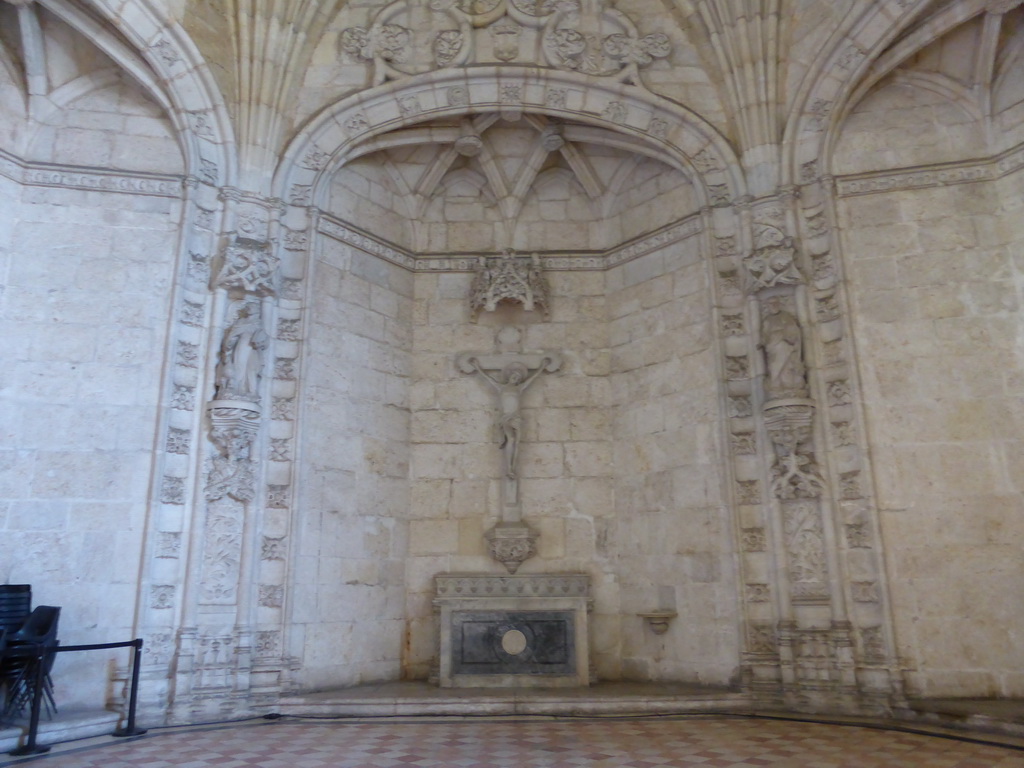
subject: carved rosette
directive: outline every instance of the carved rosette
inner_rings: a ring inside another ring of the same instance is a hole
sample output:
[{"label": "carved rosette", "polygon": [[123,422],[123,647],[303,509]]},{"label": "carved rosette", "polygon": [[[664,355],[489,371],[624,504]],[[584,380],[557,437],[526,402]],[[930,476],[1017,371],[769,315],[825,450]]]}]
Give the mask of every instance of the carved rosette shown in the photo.
[{"label": "carved rosette", "polygon": [[522,563],[536,554],[536,540],[540,537],[537,532],[522,522],[514,523],[499,523],[485,533],[491,557],[504,565],[510,574],[514,574]]},{"label": "carved rosette", "polygon": [[582,3],[577,0],[430,0],[425,13],[410,0],[403,0],[385,5],[367,26],[355,26],[343,29],[338,38],[338,51],[349,60],[371,64],[373,84],[446,67],[516,61],[638,83],[639,70],[671,55],[672,44],[668,36],[659,30],[642,36],[631,19],[620,10],[605,7],[603,2]]},{"label": "carved rosette", "polygon": [[517,257],[511,249],[506,249],[502,256],[495,258],[481,257],[471,291],[470,306],[475,320],[481,310],[493,312],[501,302],[520,303],[526,311],[542,310],[546,318],[549,310],[548,287],[542,273],[539,257],[535,254],[531,257]]}]

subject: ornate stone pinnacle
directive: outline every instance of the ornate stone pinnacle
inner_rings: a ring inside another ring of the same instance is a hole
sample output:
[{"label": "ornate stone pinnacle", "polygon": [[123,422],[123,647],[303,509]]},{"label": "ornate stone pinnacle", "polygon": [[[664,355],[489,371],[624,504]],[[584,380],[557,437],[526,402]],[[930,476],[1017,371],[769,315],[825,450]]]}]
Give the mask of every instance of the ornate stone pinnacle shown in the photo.
[{"label": "ornate stone pinnacle", "polygon": [[548,291],[546,282],[543,276],[539,257],[535,254],[531,257],[518,257],[510,247],[499,257],[481,257],[470,297],[470,303],[474,318],[483,310],[493,312],[501,302],[521,303],[526,311],[542,310],[546,317],[548,312]]}]

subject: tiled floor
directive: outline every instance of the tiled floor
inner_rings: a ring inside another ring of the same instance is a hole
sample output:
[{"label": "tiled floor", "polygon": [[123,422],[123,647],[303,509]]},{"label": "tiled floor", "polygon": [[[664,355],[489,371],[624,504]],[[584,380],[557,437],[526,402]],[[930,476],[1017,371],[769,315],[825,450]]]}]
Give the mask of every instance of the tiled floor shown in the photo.
[{"label": "tiled floor", "polygon": [[509,721],[458,720],[438,722],[376,722],[284,720],[221,728],[154,731],[141,739],[96,746],[30,760],[31,768],[405,768],[412,766],[452,768],[483,766],[494,768],[752,768],[771,765],[780,768],[868,768],[920,766],[924,768],[1022,768],[1024,751],[931,736],[847,726],[736,717],[693,717],[634,720],[613,719]]}]

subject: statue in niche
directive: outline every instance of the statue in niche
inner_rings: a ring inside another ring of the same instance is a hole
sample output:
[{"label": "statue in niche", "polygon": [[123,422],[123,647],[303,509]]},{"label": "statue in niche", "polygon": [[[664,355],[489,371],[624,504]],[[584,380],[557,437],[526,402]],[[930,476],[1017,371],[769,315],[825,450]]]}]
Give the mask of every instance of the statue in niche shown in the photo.
[{"label": "statue in niche", "polygon": [[501,411],[499,425],[501,434],[499,445],[502,451],[504,475],[511,480],[517,478],[517,463],[522,423],[521,396],[553,360],[547,357],[543,358],[539,367],[531,374],[523,362],[511,362],[501,370],[500,378],[489,374],[481,367],[474,356],[466,361],[498,392]]},{"label": "statue in niche", "polygon": [[766,303],[766,312],[761,329],[761,345],[765,351],[767,370],[766,390],[770,399],[807,396],[806,369],[803,359],[802,332],[797,318],[785,308],[781,297],[776,296],[768,299]]},{"label": "statue in niche", "polygon": [[220,400],[240,400],[259,402],[259,386],[263,365],[263,354],[269,345],[270,339],[263,327],[259,301],[246,301],[240,309],[237,317],[225,332],[220,349],[220,357],[216,372],[216,398]]}]

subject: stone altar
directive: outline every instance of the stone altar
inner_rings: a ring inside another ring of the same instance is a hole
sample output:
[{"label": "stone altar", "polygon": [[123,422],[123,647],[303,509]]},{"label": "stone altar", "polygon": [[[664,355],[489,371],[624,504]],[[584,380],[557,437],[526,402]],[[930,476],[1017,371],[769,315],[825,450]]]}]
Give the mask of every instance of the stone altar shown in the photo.
[{"label": "stone altar", "polygon": [[439,614],[440,637],[439,658],[439,683],[441,687],[564,687],[585,686],[590,684],[588,613],[591,604],[589,576],[585,574],[535,574],[501,575],[468,574],[440,574],[435,577],[435,608]]}]

